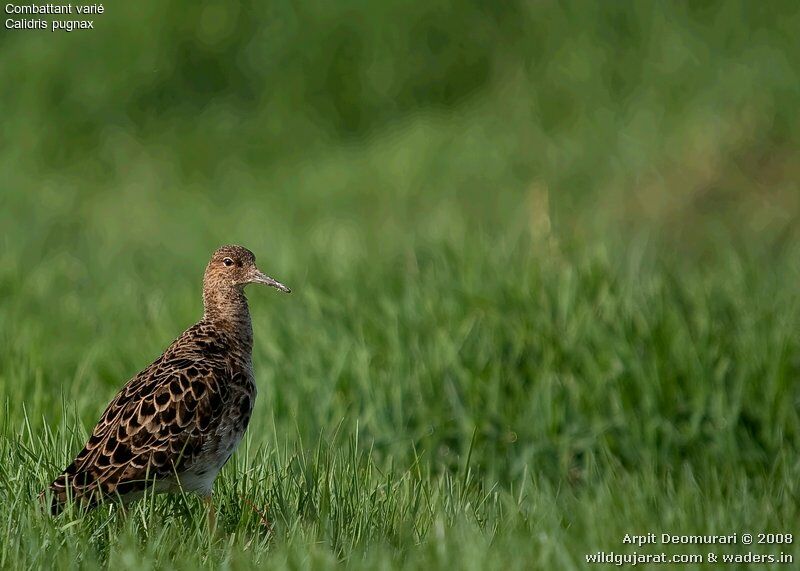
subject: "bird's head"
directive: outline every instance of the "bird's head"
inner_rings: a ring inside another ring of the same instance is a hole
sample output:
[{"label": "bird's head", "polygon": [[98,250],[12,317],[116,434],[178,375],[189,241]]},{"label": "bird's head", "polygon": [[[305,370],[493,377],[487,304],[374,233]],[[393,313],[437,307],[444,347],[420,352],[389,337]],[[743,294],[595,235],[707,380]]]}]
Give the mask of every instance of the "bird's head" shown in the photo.
[{"label": "bird's head", "polygon": [[256,265],[254,254],[246,248],[236,245],[225,245],[216,250],[206,268],[204,278],[204,289],[213,289],[242,288],[249,284],[261,284],[273,287],[285,293],[291,293],[290,289],[273,278],[260,271]]}]

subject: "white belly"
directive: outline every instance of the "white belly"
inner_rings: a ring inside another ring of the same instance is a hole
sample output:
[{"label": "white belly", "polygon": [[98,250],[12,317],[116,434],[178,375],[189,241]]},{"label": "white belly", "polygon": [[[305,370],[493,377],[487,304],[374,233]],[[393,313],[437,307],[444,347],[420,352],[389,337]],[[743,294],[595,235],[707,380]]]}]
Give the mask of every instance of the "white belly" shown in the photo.
[{"label": "white belly", "polygon": [[[241,441],[249,421],[249,411],[246,423],[241,426],[241,417],[235,418],[229,416],[223,419],[212,434],[207,435],[206,443],[203,447],[201,454],[185,472],[179,474],[180,487],[188,491],[193,491],[203,495],[210,495],[214,481],[221,469],[229,459]],[[250,412],[256,396],[256,391],[251,372],[248,385],[235,393],[230,401],[229,405],[234,413],[241,411],[239,401],[246,395]]]},{"label": "white belly", "polygon": [[193,491],[205,496],[211,494],[213,483],[221,469],[230,458],[241,440],[244,432],[236,433],[230,432],[203,452],[203,458],[195,463],[191,468],[179,475],[180,487],[187,491]]}]

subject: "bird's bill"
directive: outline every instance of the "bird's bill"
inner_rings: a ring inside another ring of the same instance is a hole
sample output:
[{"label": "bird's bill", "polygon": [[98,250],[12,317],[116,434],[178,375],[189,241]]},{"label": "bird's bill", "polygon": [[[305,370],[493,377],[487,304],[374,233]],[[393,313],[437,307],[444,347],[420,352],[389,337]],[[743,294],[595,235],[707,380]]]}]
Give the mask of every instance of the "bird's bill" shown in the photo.
[{"label": "bird's bill", "polygon": [[271,277],[266,275],[260,271],[256,270],[249,283],[254,283],[261,284],[273,287],[285,293],[291,293],[291,289]]}]

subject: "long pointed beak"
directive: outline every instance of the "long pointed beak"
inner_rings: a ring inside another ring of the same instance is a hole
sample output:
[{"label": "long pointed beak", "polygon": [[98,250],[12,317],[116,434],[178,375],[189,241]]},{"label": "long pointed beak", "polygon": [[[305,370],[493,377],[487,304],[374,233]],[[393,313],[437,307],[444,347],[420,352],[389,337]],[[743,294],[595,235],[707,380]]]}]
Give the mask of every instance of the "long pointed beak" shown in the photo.
[{"label": "long pointed beak", "polygon": [[291,293],[291,289],[274,279],[257,270],[251,280],[251,283],[256,283],[265,285],[273,287],[285,293]]}]

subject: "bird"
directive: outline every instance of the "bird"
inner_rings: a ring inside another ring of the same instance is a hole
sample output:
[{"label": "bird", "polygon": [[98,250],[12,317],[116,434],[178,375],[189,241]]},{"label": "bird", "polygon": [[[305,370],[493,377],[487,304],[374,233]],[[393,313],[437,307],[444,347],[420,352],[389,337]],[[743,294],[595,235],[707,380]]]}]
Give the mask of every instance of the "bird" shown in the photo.
[{"label": "bird", "polygon": [[238,445],[250,421],[256,392],[252,362],[253,333],[249,307],[243,288],[251,283],[274,287],[283,293],[292,293],[288,287],[258,270],[253,252],[239,245],[225,245],[215,251],[205,269],[203,280],[203,317],[184,332],[151,364],[127,382],[107,406],[82,450],[41,496],[50,498],[50,512],[58,516],[70,500],[87,511],[108,500],[119,500],[125,505],[149,492],[193,491],[203,497],[209,509],[209,521],[213,526],[214,514],[211,499],[213,482]]}]

